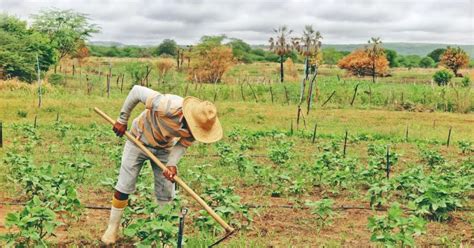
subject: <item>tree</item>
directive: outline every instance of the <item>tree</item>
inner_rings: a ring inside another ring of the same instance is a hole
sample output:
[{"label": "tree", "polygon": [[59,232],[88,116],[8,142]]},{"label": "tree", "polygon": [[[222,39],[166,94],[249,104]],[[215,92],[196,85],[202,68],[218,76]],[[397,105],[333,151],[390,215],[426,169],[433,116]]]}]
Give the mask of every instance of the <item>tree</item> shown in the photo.
[{"label": "tree", "polygon": [[84,14],[72,11],[73,10],[63,10],[51,9],[42,11],[37,15],[32,15],[33,23],[32,28],[47,35],[58,52],[58,63],[66,56],[74,54],[77,50],[79,45],[90,37],[94,33],[99,32],[99,27],[95,24],[90,23],[88,17]]},{"label": "tree", "polygon": [[188,71],[188,76],[190,80],[201,83],[216,83],[221,82],[222,77],[227,70],[233,65],[235,61],[230,47],[221,44],[225,37],[226,36],[203,36],[199,44],[193,48],[190,55],[192,59],[191,67]]},{"label": "tree", "polygon": [[376,62],[378,58],[384,56],[384,50],[381,45],[382,41],[378,37],[376,38],[372,37],[371,40],[368,41],[368,45],[366,47],[366,51],[372,63],[372,75],[373,83],[375,83],[376,71]]},{"label": "tree", "polygon": [[467,53],[462,49],[459,47],[453,48],[448,46],[448,47],[441,57],[440,62],[443,66],[445,66],[453,71],[454,75],[457,77],[462,77],[462,75],[458,74],[458,70],[467,66],[469,62],[469,57]]},{"label": "tree", "polygon": [[435,61],[430,57],[425,57],[421,59],[419,63],[419,66],[423,68],[431,68],[435,66]]},{"label": "tree", "polygon": [[447,70],[443,70],[445,69],[438,71],[433,75],[433,80],[440,86],[447,85],[453,76],[453,74]]},{"label": "tree", "polygon": [[408,55],[406,56],[399,56],[398,58],[398,62],[401,66],[406,67],[410,69],[414,67],[418,67],[420,63],[421,59],[421,57],[417,55]]},{"label": "tree", "polygon": [[170,39],[164,39],[157,48],[155,52],[155,55],[158,56],[165,54],[172,56],[176,56],[178,47],[176,42],[174,40]]},{"label": "tree", "polygon": [[231,39],[231,41],[227,43],[228,46],[232,48],[232,52],[234,57],[239,60],[245,63],[249,63],[253,61],[248,57],[248,55],[252,49],[250,45],[239,39]]},{"label": "tree", "polygon": [[389,62],[389,67],[398,67],[399,65],[397,58],[398,56],[397,52],[394,50],[389,49],[385,49],[384,52],[386,57]]},{"label": "tree", "polygon": [[276,29],[273,29],[274,34],[275,32],[275,37],[271,37],[269,40],[270,46],[270,50],[272,51],[279,57],[280,61],[280,81],[283,82],[284,80],[284,71],[283,67],[284,59],[285,55],[288,55],[292,50],[291,44],[291,40],[290,36],[293,30],[289,30],[286,26],[281,26]]},{"label": "tree", "polygon": [[5,77],[17,77],[21,80],[31,82],[36,79],[37,62],[36,57],[38,56],[40,71],[45,72],[49,69],[50,65],[55,63],[55,59],[57,55],[55,49],[51,46],[50,41],[47,36],[34,30],[27,28],[26,22],[14,17],[3,14],[0,14],[0,70]]},{"label": "tree", "polygon": [[437,49],[436,49],[429,53],[427,56],[433,59],[436,63],[440,62],[440,61],[442,54],[447,50],[444,48],[439,48]]},{"label": "tree", "polygon": [[325,48],[327,49],[322,49],[322,53],[323,63],[327,65],[336,65],[340,59],[349,54],[350,54],[350,52],[344,51],[338,51],[334,48]]},{"label": "tree", "polygon": [[[364,49],[357,49],[339,61],[338,66],[342,69],[346,69],[352,74],[358,76],[362,76],[373,75],[373,61],[371,57],[369,57],[368,52]],[[388,69],[388,65],[389,63],[385,56],[379,56],[375,62],[375,70],[376,74],[382,76],[386,74]]]}]

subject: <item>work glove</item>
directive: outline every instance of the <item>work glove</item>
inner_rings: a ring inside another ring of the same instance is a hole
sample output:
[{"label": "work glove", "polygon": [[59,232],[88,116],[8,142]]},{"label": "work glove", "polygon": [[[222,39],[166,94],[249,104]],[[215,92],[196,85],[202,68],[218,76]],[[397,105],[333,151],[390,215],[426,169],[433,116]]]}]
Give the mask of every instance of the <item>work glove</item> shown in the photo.
[{"label": "work glove", "polygon": [[172,182],[174,182],[174,178],[177,174],[177,167],[175,166],[167,166],[167,170],[164,171],[163,174],[165,177],[166,178]]},{"label": "work glove", "polygon": [[113,127],[113,130],[116,134],[117,136],[122,137],[126,131],[127,129],[127,124],[123,124],[117,121],[117,123],[116,121]]}]

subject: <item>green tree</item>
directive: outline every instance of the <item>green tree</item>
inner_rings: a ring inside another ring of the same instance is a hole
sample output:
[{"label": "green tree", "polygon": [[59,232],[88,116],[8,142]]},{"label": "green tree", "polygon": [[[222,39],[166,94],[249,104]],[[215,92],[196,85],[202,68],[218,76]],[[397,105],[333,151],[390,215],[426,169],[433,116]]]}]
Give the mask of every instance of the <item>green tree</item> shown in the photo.
[{"label": "green tree", "polygon": [[32,28],[47,35],[58,52],[58,62],[68,55],[72,55],[81,43],[86,40],[94,33],[99,32],[99,27],[95,24],[90,23],[89,18],[84,14],[72,11],[73,10],[65,10],[51,9],[49,10],[43,10],[38,14],[32,16],[33,20]]},{"label": "green tree", "polygon": [[172,56],[176,56],[177,54],[178,45],[177,44],[174,40],[170,39],[164,39],[157,48],[155,52],[155,55],[159,56],[163,54],[167,54]]},{"label": "green tree", "polygon": [[445,48],[440,48],[436,49],[429,53],[427,56],[431,58],[437,63],[440,61],[441,57],[446,50]]},{"label": "green tree", "polygon": [[389,62],[389,67],[398,67],[399,65],[397,58],[398,56],[397,52],[394,50],[389,49],[385,49],[384,52],[386,57]]},{"label": "green tree", "polygon": [[36,59],[38,56],[40,71],[45,72],[49,69],[50,65],[55,63],[56,52],[50,44],[50,41],[46,35],[27,28],[26,22],[14,17],[3,14],[0,14],[0,70],[6,77],[17,77],[21,80],[30,82],[37,78],[36,73],[37,66]]},{"label": "green tree", "polygon": [[409,68],[418,67],[420,63],[421,59],[421,57],[417,55],[409,55],[405,56],[399,56],[398,61],[401,66]]},{"label": "green tree", "polygon": [[377,38],[372,37],[368,42],[368,44],[366,47],[366,51],[372,63],[372,75],[373,83],[375,83],[376,73],[376,62],[379,57],[384,56],[384,50],[381,44],[383,44],[382,43],[381,39],[377,37]]},{"label": "green tree", "polygon": [[250,53],[252,49],[250,45],[239,39],[237,39],[233,38],[227,45],[231,47],[232,49],[233,56],[239,60],[244,62],[247,63],[253,62],[251,57],[249,57],[249,53]]},{"label": "green tree", "polygon": [[334,48],[325,48],[327,49],[322,49],[322,51],[323,63],[327,65],[336,65],[340,59],[349,54],[351,52],[342,51],[338,51]]},{"label": "green tree", "polygon": [[419,63],[419,66],[423,68],[431,68],[435,66],[435,61],[430,57],[425,57],[421,59]]},{"label": "green tree", "polygon": [[450,81],[452,79],[453,75],[450,71],[443,69],[444,70],[437,71],[433,76],[433,80],[440,86],[447,85]]},{"label": "green tree", "polygon": [[279,58],[280,60],[280,81],[283,82],[284,80],[284,71],[283,64],[285,59],[285,55],[288,55],[292,50],[291,42],[291,38],[290,36],[292,32],[293,31],[289,29],[285,26],[281,26],[276,29],[273,30],[275,34],[275,37],[271,37],[269,40],[270,46],[270,50],[274,52]]}]

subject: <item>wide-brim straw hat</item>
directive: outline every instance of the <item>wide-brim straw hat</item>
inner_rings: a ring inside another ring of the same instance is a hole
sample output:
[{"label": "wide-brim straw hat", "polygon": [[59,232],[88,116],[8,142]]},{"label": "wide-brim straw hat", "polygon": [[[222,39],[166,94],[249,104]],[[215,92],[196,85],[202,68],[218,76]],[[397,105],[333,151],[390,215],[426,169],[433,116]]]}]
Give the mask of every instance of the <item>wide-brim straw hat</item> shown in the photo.
[{"label": "wide-brim straw hat", "polygon": [[195,97],[189,96],[184,98],[183,103],[183,113],[191,133],[196,140],[205,143],[210,143],[215,142],[219,140],[223,137],[223,132],[221,124],[217,116],[217,110],[214,104],[208,101],[203,101]]}]

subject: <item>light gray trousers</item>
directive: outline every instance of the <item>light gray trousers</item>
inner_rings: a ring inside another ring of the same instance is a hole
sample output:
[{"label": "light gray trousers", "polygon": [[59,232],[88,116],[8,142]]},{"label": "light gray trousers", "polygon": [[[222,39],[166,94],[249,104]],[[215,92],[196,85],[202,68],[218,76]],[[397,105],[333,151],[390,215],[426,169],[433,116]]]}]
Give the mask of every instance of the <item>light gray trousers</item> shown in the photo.
[{"label": "light gray trousers", "polygon": [[[131,141],[127,140],[124,147],[119,177],[115,189],[121,193],[130,194],[134,193],[136,189],[136,182],[143,165],[147,160],[150,160],[154,175],[154,187],[156,199],[160,202],[165,202],[173,200],[175,196],[175,185],[164,177],[160,168],[138,147]],[[164,164],[168,162],[169,151],[164,149],[157,149],[146,147]]]}]

